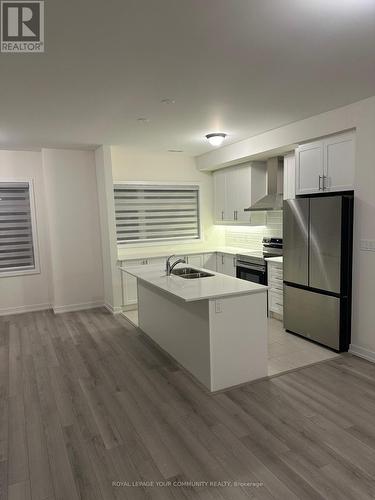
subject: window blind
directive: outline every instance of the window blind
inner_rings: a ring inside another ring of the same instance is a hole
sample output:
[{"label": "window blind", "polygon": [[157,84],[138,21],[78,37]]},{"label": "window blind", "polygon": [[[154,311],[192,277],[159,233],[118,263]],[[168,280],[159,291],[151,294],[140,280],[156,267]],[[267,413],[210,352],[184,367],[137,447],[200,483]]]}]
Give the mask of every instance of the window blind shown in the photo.
[{"label": "window blind", "polygon": [[21,182],[0,182],[0,272],[12,271],[16,269],[34,268],[34,257],[31,216],[30,199],[30,190],[29,183]]},{"label": "window blind", "polygon": [[200,238],[199,207],[199,186],[191,186],[129,185],[123,184],[114,185],[114,193],[117,239],[119,244],[165,240],[196,239]]}]

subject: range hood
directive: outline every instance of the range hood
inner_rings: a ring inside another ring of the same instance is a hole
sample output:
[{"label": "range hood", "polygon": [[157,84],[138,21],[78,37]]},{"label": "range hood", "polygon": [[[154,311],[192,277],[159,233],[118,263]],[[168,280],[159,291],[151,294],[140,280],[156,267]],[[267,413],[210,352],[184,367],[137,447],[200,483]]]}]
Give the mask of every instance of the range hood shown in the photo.
[{"label": "range hood", "polygon": [[267,195],[257,201],[249,207],[244,209],[244,211],[260,211],[283,210],[283,157],[275,157],[267,160]]}]

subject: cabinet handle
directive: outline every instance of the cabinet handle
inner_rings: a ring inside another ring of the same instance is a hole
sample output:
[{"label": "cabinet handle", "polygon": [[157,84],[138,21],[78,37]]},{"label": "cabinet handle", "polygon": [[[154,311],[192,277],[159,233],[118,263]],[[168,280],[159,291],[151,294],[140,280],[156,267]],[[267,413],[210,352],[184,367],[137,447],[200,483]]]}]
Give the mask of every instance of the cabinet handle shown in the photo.
[{"label": "cabinet handle", "polygon": [[237,258],[233,257],[233,267],[236,267],[236,259]]},{"label": "cabinet handle", "polygon": [[221,214],[221,219],[224,220],[224,211],[222,211]]},{"label": "cabinet handle", "polygon": [[236,213],[236,220],[238,220],[238,211],[234,212]]},{"label": "cabinet handle", "polygon": [[319,175],[319,190],[322,190],[321,183],[322,178],[323,180],[323,191],[324,189],[324,176]]},{"label": "cabinet handle", "polygon": [[222,265],[224,265],[224,256],[222,253]]},{"label": "cabinet handle", "polygon": [[324,176],[323,174],[323,191],[327,189],[329,187],[328,182],[328,176]]}]

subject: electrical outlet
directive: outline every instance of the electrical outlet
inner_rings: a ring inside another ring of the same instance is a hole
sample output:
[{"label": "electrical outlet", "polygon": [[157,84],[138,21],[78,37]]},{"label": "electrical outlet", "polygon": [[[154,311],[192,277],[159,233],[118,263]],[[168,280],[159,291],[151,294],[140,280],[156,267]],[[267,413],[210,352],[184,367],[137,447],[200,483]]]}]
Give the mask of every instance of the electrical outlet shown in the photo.
[{"label": "electrical outlet", "polygon": [[221,313],[222,311],[222,302],[219,300],[215,300],[215,313]]},{"label": "electrical outlet", "polygon": [[363,239],[360,242],[360,250],[365,251],[371,251],[375,252],[375,240],[371,240]]}]

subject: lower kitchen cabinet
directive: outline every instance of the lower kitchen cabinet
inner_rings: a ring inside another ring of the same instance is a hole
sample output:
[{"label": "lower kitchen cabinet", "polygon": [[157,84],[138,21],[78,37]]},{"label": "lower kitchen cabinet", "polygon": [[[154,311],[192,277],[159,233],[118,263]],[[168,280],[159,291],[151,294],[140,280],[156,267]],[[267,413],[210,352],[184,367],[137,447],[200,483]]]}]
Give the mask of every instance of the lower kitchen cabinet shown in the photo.
[{"label": "lower kitchen cabinet", "polygon": [[208,254],[204,254],[203,257],[203,267],[208,270],[210,270],[216,272],[217,270],[217,257],[216,253],[212,253]]},{"label": "lower kitchen cabinet", "polygon": [[268,267],[268,284],[269,288],[268,295],[268,301],[269,315],[278,319],[282,319],[283,315],[283,270],[282,263],[276,262],[268,261],[267,265]]},{"label": "lower kitchen cabinet", "polygon": [[231,276],[235,277],[236,275],[236,258],[234,255],[222,253],[217,253],[217,272],[218,272]]},{"label": "lower kitchen cabinet", "polygon": [[202,254],[192,254],[194,255],[189,255],[185,257],[186,264],[187,264],[192,267],[197,267],[199,268],[204,267],[204,259]]},{"label": "lower kitchen cabinet", "polygon": [[[127,309],[137,308],[136,307],[138,301],[137,292],[137,279],[129,274],[122,272],[122,284],[123,302],[123,306]],[[122,261],[121,266],[125,268],[137,267],[143,265],[153,265],[162,263],[166,262],[164,258],[149,258],[147,259],[138,259]]]}]

